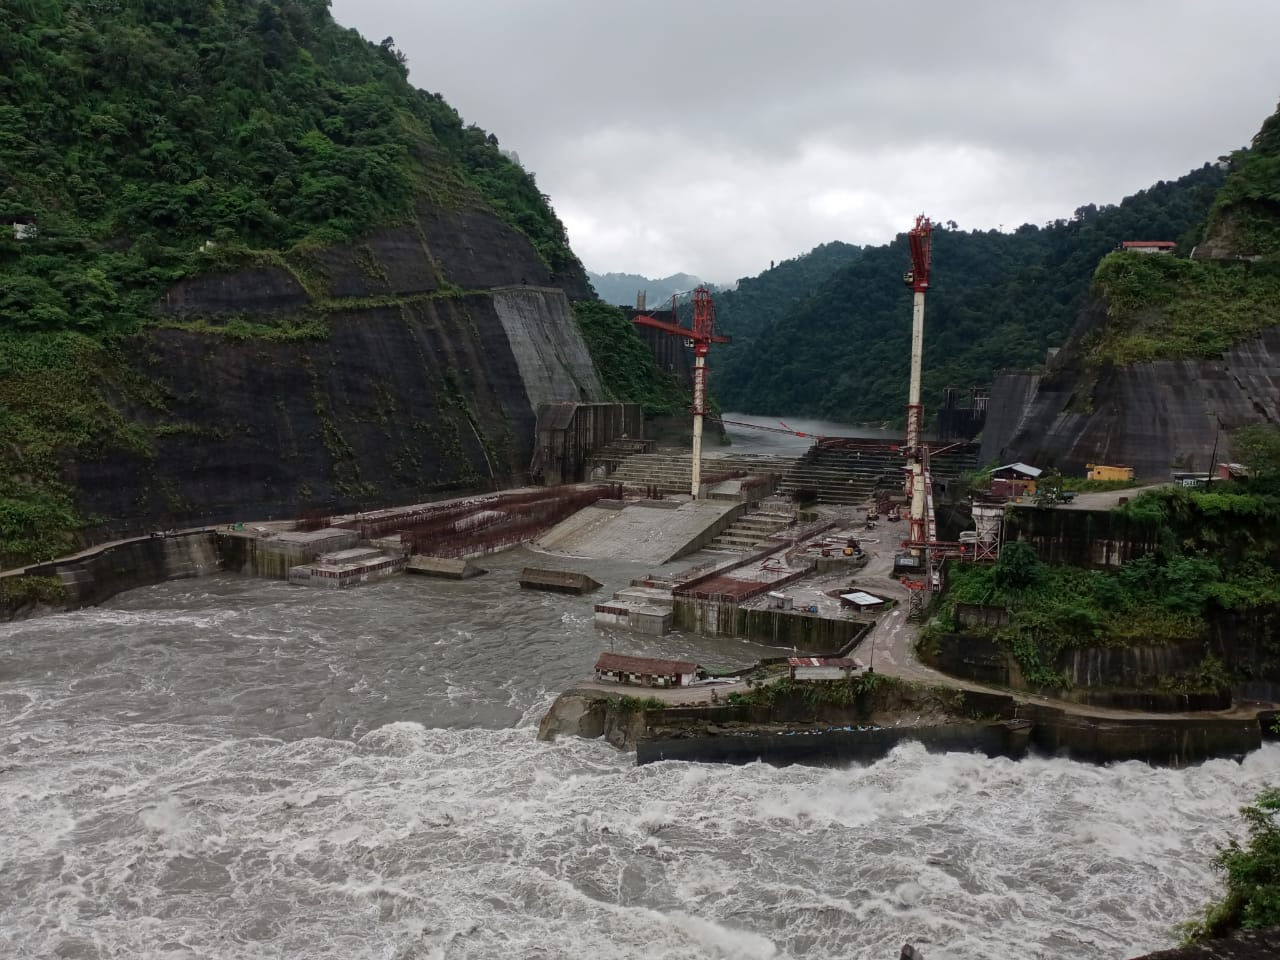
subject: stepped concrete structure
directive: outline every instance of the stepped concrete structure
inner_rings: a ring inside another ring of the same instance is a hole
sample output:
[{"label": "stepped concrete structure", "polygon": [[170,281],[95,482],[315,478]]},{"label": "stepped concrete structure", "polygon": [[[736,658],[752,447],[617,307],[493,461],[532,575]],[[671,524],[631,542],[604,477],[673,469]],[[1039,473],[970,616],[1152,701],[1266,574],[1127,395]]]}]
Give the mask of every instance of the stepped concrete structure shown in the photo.
[{"label": "stepped concrete structure", "polygon": [[[799,458],[764,455],[705,455],[703,461],[703,474],[711,480],[732,475],[772,473],[779,476],[778,492],[800,502],[817,502],[838,505],[857,505],[866,503],[878,488],[896,492],[902,489],[905,460],[900,453],[881,444],[869,442],[863,446],[815,447]],[[662,495],[682,493],[689,489],[691,474],[690,456],[684,453],[654,452],[635,454],[620,460],[608,479],[625,484],[650,487]],[[954,478],[976,466],[976,444],[957,444],[931,457],[931,472],[936,481]]]},{"label": "stepped concrete structure", "polygon": [[748,552],[765,542],[773,535],[787,528],[795,523],[795,517],[762,511],[754,511],[739,518],[722,533],[713,538],[705,549],[729,552],[743,553]]}]

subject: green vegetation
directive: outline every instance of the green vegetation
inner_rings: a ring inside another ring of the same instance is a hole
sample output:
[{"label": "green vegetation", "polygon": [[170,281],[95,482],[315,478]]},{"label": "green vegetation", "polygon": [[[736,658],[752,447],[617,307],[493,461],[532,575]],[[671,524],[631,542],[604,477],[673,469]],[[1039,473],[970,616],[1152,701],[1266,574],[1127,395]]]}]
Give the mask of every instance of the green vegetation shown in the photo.
[{"label": "green vegetation", "polygon": [[1280,323],[1280,263],[1235,263],[1201,262],[1167,256],[1120,252],[1105,257],[1095,272],[1096,289],[1107,300],[1109,321],[1104,328],[1090,335],[1080,344],[1087,363],[1095,366],[1105,363],[1123,365],[1160,359],[1204,358],[1219,355],[1233,344]]},{"label": "green vegetation", "polygon": [[624,716],[649,710],[664,710],[669,706],[668,702],[652,696],[643,698],[624,695],[612,698],[620,714]]},{"label": "green vegetation", "polygon": [[[1111,207],[1081,206],[1069,220],[1058,220],[1040,227],[1028,223],[1011,232],[961,230],[950,224],[934,229],[932,280],[926,319],[924,400],[927,410],[937,410],[944,387],[986,384],[1000,368],[1037,366],[1044,362],[1046,348],[1063,343],[1088,299],[1092,277],[1100,259],[1125,239],[1171,239],[1188,250],[1226,174],[1207,164],[1176,181],[1160,183]],[[717,363],[716,384],[725,408],[751,412],[817,416],[845,422],[901,420],[908,376],[911,299],[900,278],[910,264],[905,235],[882,247],[836,249],[815,260],[827,273],[798,264],[784,271],[785,264],[717,298],[717,319],[736,342]]]},{"label": "green vegetation", "polygon": [[1280,478],[1280,426],[1272,424],[1254,424],[1234,430],[1230,436],[1230,449],[1233,457],[1248,469],[1255,482],[1269,484]]},{"label": "green vegetation", "polygon": [[[1280,495],[1262,484],[1233,484],[1218,492],[1173,487],[1147,492],[1115,511],[1138,528],[1156,532],[1157,549],[1112,571],[1045,565],[1025,541],[1009,542],[993,566],[952,562],[948,571],[949,587],[939,612],[938,630],[956,629],[955,608],[959,603],[1007,607],[1011,614],[1010,624],[987,631],[1014,655],[1026,679],[1032,686],[1053,687],[1063,682],[1054,665],[1061,651],[1075,647],[1118,645],[1159,645],[1204,637],[1206,615],[1215,610],[1247,610],[1280,602]],[[1166,678],[1167,689],[1185,691],[1220,688],[1226,676],[1221,664],[1208,660],[1186,676]]]},{"label": "green vegetation", "polygon": [[[818,290],[833,274],[854,262],[862,252],[859,247],[838,241],[823,244],[800,256],[779,262],[757,276],[739,279],[735,289],[715,293],[716,322],[719,332],[729,334],[733,342],[713,348],[716,367],[732,370],[754,353],[772,325],[798,307]],[[680,308],[682,322],[688,324],[692,316],[692,303],[683,303]]]},{"label": "green vegetation", "polygon": [[622,310],[599,301],[576,301],[573,307],[582,335],[610,398],[618,401],[641,403],[647,416],[679,413],[688,410],[691,400],[690,395],[675,376],[659,370],[652,353],[638,335]]},{"label": "green vegetation", "polygon": [[907,685],[901,680],[878,673],[864,672],[842,680],[817,683],[796,681],[786,678],[758,685],[745,693],[729,693],[725,703],[733,705],[773,706],[798,699],[813,707],[850,707],[865,703],[866,698],[878,690]]},{"label": "green vegetation", "polygon": [[65,585],[58,577],[30,576],[14,576],[0,579],[0,611],[14,611],[31,604],[45,604],[57,606],[65,603],[68,598]]},{"label": "green vegetation", "polygon": [[1137,480],[1097,480],[1079,477],[1063,476],[1059,478],[1061,491],[1082,493],[1093,492],[1105,492],[1131,488],[1137,485]]},{"label": "green vegetation", "polygon": [[1230,172],[1212,207],[1206,232],[1215,235],[1226,249],[1239,254],[1272,256],[1280,254],[1280,108],[1264,124],[1253,140],[1250,149],[1234,152],[1230,158]]},{"label": "green vegetation", "polygon": [[[185,429],[172,423],[150,431],[121,417],[120,409],[164,411],[166,398],[124,364],[118,340],[155,324],[236,340],[308,340],[328,337],[327,310],[344,304],[325,300],[317,253],[338,240],[355,243],[355,259],[374,275],[380,269],[357,239],[373,227],[409,223],[421,205],[446,210],[490,209],[527,237],[555,275],[581,274],[559,221],[532,176],[502,152],[495,137],[463,120],[440,96],[413,88],[391,37],[374,44],[332,22],[326,0],[225,0],[202,5],[163,0],[19,0],[0,9],[0,333],[0,477],[0,567],[47,558],[74,548],[78,531],[94,520],[78,515],[71,465],[111,456],[153,457],[153,436]],[[317,301],[313,310],[268,324],[232,316],[222,322],[158,320],[152,307],[177,279],[243,265],[287,270]],[[35,218],[37,237],[18,240],[9,222]]]},{"label": "green vegetation", "polygon": [[146,319],[154,299],[171,282],[258,251],[300,250],[354,237],[376,225],[410,220],[419,197],[446,206],[488,206],[526,234],[553,271],[580,269],[566,243],[564,231],[530,174],[503,155],[494,136],[468,125],[439,96],[413,89],[391,38],[375,45],[333,23],[326,0],[230,0],[200,5],[161,0],[103,4],[89,0],[24,0],[0,7],[0,168],[6,171],[0,214],[37,216],[39,238],[18,242],[8,229],[0,241],[0,316],[9,330],[127,331]]},{"label": "green vegetation", "polygon": [[1233,838],[1221,847],[1212,864],[1224,876],[1226,891],[1222,899],[1208,906],[1201,917],[1182,928],[1188,942],[1196,942],[1228,935],[1238,930],[1258,930],[1280,925],[1280,789],[1271,788],[1262,792],[1251,805],[1240,808],[1249,834],[1244,844]]}]

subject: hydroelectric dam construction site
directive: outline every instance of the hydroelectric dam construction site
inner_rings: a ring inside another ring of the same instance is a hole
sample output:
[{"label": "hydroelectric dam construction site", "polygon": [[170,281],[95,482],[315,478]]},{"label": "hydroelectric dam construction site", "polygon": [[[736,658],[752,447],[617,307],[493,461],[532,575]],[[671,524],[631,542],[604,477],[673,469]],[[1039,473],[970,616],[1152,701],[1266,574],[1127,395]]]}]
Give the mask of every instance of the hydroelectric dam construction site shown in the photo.
[{"label": "hydroelectric dam construction site", "polygon": [[[829,436],[713,416],[708,407],[709,356],[729,338],[716,332],[713,296],[702,286],[692,293],[692,325],[681,325],[675,299],[669,311],[647,312],[641,296],[630,320],[665,368],[685,370],[692,393],[690,451],[657,447],[638,404],[557,402],[538,407],[531,486],[392,508],[161,531],[103,544],[75,555],[3,573],[5,577],[54,577],[65,586],[69,607],[92,605],[131,587],[223,570],[338,590],[402,573],[460,580],[481,575],[484,555],[525,544],[539,560],[519,575],[520,588],[584,595],[601,587],[591,576],[592,561],[625,560],[664,568],[591,605],[595,622],[609,637],[591,676],[561,695],[543,720],[540,736],[605,736],[644,763],[664,759],[790,762],[871,760],[910,738],[932,749],[961,749],[1017,758],[1033,748],[1093,761],[1132,759],[1176,766],[1213,756],[1240,756],[1258,747],[1273,726],[1276,705],[1262,697],[1097,690],[1038,691],[1025,684],[1007,654],[946,637],[923,658],[917,642],[952,563],[990,564],[999,560],[1015,514],[1019,533],[1034,532],[1046,502],[1034,491],[1038,469],[1018,462],[996,470],[1001,486],[955,498],[961,476],[975,470],[985,393],[973,390],[960,417],[968,432],[943,426],[938,440],[927,440],[921,392],[926,300],[930,284],[932,223],[920,215],[908,233],[911,263],[903,278],[912,295],[910,365],[904,436],[899,440]],[[635,655],[672,631],[749,641],[780,653],[733,669],[713,669],[691,660]],[[704,452],[705,432],[728,428],[774,432],[810,443],[800,457]],[[1129,489],[1053,504],[1058,528],[1087,525],[1137,491]],[[974,605],[964,616],[991,619],[1008,613]],[[11,617],[43,612],[38,603],[4,612]]]}]

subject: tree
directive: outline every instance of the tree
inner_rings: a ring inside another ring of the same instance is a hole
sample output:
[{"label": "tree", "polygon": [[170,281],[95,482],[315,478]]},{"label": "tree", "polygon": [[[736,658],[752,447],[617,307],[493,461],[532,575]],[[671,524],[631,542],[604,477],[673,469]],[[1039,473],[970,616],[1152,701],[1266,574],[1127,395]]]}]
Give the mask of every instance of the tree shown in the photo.
[{"label": "tree", "polygon": [[1005,545],[1002,549],[993,571],[995,583],[1000,589],[1017,591],[1024,590],[1043,582],[1046,576],[1046,565],[1039,559],[1032,545],[1022,541],[1015,541]]},{"label": "tree", "polygon": [[1226,892],[1223,899],[1209,905],[1201,918],[1188,924],[1185,929],[1188,942],[1225,936],[1237,930],[1261,929],[1280,925],[1280,820],[1280,789],[1271,788],[1259,795],[1253,804],[1240,808],[1249,834],[1246,844],[1233,838],[1220,848],[1213,862],[1214,867],[1225,875]]},{"label": "tree", "polygon": [[1280,426],[1272,424],[1255,424],[1239,428],[1230,434],[1230,447],[1233,457],[1248,469],[1253,477],[1261,479],[1277,474],[1280,470]]}]

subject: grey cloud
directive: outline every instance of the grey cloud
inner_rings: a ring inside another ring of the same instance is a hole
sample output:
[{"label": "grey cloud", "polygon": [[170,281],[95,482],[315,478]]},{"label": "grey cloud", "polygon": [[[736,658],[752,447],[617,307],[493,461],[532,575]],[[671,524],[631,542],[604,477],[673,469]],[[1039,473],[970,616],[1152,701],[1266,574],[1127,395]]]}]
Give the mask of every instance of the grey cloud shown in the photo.
[{"label": "grey cloud", "polygon": [[[592,269],[660,273],[684,270],[719,280],[750,273],[830,239],[880,243],[904,226],[892,218],[928,203],[965,226],[984,227],[1065,216],[1080,204],[1112,202],[1159,179],[1169,179],[1246,141],[1276,104],[1280,5],[1261,0],[1035,3],[997,1],[878,3],[737,0],[619,4],[588,0],[439,0],[424,5],[397,0],[334,0],[334,16],[375,40],[391,34],[409,58],[413,82],[443,95],[464,115],[516,150],[569,224],[575,248]],[[814,209],[813,198],[844,190],[863,197],[841,220]],[[837,159],[814,163],[825,151]]]}]

